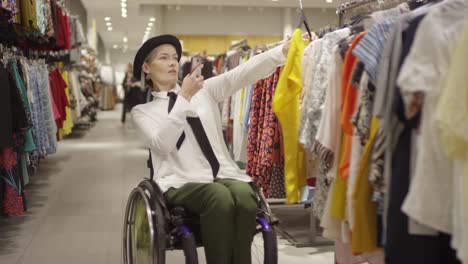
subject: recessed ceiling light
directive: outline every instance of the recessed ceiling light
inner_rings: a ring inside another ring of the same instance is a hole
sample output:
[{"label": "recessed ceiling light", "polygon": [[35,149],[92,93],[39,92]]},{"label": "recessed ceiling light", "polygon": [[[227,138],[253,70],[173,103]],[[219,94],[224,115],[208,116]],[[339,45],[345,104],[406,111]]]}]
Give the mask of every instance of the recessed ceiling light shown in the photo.
[{"label": "recessed ceiling light", "polygon": [[111,22],[107,22],[106,25],[107,26],[109,27],[113,25],[112,24]]},{"label": "recessed ceiling light", "polygon": [[148,27],[151,27],[155,24],[152,23],[148,23]]},{"label": "recessed ceiling light", "polygon": [[151,31],[151,27],[147,27],[146,29],[147,31]]},{"label": "recessed ceiling light", "polygon": [[153,17],[152,16],[149,20],[152,22],[156,21],[157,20]]},{"label": "recessed ceiling light", "polygon": [[278,2],[280,0],[271,0],[274,2]]},{"label": "recessed ceiling light", "polygon": [[127,13],[127,9],[126,8],[122,8],[121,11],[123,13]]},{"label": "recessed ceiling light", "polygon": [[106,21],[110,21],[112,19],[109,17],[105,17],[104,20]]},{"label": "recessed ceiling light", "polygon": [[113,47],[114,49],[118,49],[118,45],[114,44]]},{"label": "recessed ceiling light", "polygon": [[127,16],[126,12],[125,14],[124,12],[122,15],[123,18],[126,18]]},{"label": "recessed ceiling light", "polygon": [[128,42],[128,38],[126,37],[124,37],[123,40],[124,43],[127,43]]},{"label": "recessed ceiling light", "polygon": [[128,1],[126,0],[122,0],[123,3]]},{"label": "recessed ceiling light", "polygon": [[326,0],[327,3],[332,3],[334,1],[332,0]]},{"label": "recessed ceiling light", "polygon": [[122,8],[126,8],[127,6],[128,5],[124,2],[122,2],[121,5]]},{"label": "recessed ceiling light", "polygon": [[108,31],[112,31],[114,29],[112,27],[108,27]]}]

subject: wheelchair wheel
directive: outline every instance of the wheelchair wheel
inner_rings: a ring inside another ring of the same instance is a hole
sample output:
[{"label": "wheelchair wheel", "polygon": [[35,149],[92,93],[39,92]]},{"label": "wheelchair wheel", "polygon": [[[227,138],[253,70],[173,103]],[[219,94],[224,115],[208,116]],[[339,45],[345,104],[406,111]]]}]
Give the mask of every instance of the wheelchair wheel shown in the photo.
[{"label": "wheelchair wheel", "polygon": [[260,189],[256,185],[252,184],[252,187],[256,195],[256,198],[259,206],[259,210],[257,216],[257,229],[253,240],[251,249],[252,255],[252,264],[278,264],[278,255],[277,238],[274,226],[277,222],[277,220],[273,215],[268,204],[266,199]]},{"label": "wheelchair wheel", "polygon": [[273,227],[269,225],[267,221],[263,218],[257,218],[258,227],[252,243],[251,252],[252,264],[278,264],[278,257],[277,238],[276,233]]},{"label": "wheelchair wheel", "polygon": [[137,187],[132,191],[128,200],[125,214],[123,236],[123,264],[165,264],[165,242],[164,219],[161,208],[157,204],[152,201],[155,197],[151,197],[151,193],[143,188]]}]

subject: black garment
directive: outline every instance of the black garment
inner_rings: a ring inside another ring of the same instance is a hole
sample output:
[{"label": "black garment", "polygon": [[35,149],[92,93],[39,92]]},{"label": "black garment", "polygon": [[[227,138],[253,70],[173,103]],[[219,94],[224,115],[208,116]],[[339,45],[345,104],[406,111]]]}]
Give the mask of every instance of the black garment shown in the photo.
[{"label": "black garment", "polygon": [[0,124],[2,128],[0,131],[0,148],[5,147],[11,147],[13,144],[13,140],[12,136],[13,132],[12,113],[11,96],[9,78],[7,70],[0,66],[0,83],[2,83],[2,87],[0,89]]},{"label": "black garment", "polygon": [[[214,153],[208,138],[201,122],[200,118],[196,117],[187,117],[187,121],[191,127],[193,131],[199,145],[204,155],[208,161],[212,169],[214,179],[215,178],[219,170],[220,165]],[[168,92],[169,99],[169,103],[168,112],[171,111],[177,99],[177,94],[172,92]],[[177,143],[177,149],[179,149],[185,138],[185,132],[183,132],[179,139]]]},{"label": "black garment", "polygon": [[[390,197],[388,210],[385,251],[385,263],[390,264],[442,264],[461,263],[456,259],[456,255],[450,246],[450,237],[445,234],[440,234],[436,236],[410,235],[408,231],[408,224],[409,220],[406,214],[402,212],[401,208],[409,189],[410,179],[410,165],[412,134],[414,129],[418,127],[421,113],[409,120],[405,117],[405,109],[399,87],[395,87],[394,113],[402,124],[404,128],[398,139],[392,158],[392,173],[390,181],[389,197]],[[420,16],[413,20],[407,30],[402,33],[403,47],[400,59],[400,68],[409,52],[411,47],[418,27],[424,16]]]},{"label": "black garment", "polygon": [[1,66],[0,67],[0,83],[2,83],[0,90],[0,126],[2,127],[0,130],[0,148],[13,147],[14,145],[13,134],[22,132],[22,131],[30,126],[22,98],[19,89],[16,85],[15,81],[9,71]]},{"label": "black garment", "polygon": [[[123,82],[124,94],[123,106],[121,119],[122,123],[125,123],[126,117],[126,113],[131,111],[131,109],[137,105],[145,103],[147,100],[147,91],[143,90],[139,86],[131,87],[127,85],[128,79],[128,74],[126,74]],[[133,83],[138,81],[134,76],[131,80],[132,84]]]}]

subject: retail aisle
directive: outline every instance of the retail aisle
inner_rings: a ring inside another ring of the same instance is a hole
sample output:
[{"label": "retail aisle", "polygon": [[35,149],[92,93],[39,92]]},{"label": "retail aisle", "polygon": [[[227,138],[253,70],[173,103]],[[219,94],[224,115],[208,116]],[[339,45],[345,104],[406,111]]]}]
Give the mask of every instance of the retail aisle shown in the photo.
[{"label": "retail aisle", "polygon": [[[125,126],[120,123],[120,108],[114,111],[98,113],[99,122],[84,137],[69,139],[60,142],[58,153],[49,157],[41,163],[39,169],[27,191],[29,212],[23,217],[0,220],[0,264],[88,264],[121,263],[121,234],[124,208],[129,191],[144,177],[148,174],[146,167],[147,152],[139,142],[130,120]],[[285,241],[280,240],[280,263],[294,264],[313,263],[332,264],[333,260],[332,248],[309,248],[299,249],[289,246]],[[183,264],[180,252],[171,252],[168,257],[168,264]]]}]

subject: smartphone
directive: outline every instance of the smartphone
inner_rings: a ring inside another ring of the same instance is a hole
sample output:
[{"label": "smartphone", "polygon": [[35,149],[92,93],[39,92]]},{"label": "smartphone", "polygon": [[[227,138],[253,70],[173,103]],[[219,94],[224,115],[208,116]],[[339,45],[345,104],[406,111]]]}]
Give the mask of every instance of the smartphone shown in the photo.
[{"label": "smartphone", "polygon": [[202,65],[203,61],[201,57],[197,56],[196,56],[192,58],[192,62],[191,71],[192,73],[201,63]]}]

